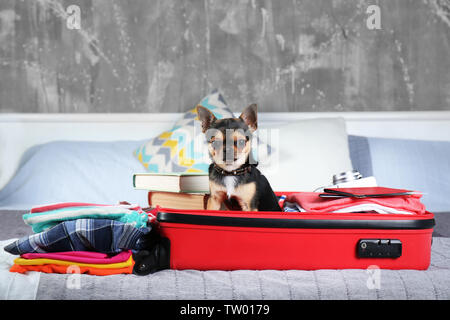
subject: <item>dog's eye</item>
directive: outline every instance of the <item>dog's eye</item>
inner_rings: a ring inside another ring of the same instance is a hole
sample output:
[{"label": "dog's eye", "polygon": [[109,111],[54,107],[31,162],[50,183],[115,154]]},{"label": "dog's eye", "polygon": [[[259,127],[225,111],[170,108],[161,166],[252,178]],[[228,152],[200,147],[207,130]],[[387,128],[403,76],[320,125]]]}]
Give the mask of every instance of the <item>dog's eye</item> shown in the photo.
[{"label": "dog's eye", "polygon": [[246,142],[247,141],[243,139],[239,139],[238,141],[237,139],[237,148],[239,149],[243,149],[245,146]]},{"label": "dog's eye", "polygon": [[211,142],[212,147],[216,150],[218,150],[222,147],[223,143],[221,140],[215,140]]}]

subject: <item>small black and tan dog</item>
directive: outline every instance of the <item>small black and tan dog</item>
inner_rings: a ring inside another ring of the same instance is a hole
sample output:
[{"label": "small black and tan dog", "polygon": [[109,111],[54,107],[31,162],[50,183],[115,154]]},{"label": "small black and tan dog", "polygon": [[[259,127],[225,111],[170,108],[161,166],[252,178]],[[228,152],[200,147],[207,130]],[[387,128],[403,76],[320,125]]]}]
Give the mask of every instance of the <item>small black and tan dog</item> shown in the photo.
[{"label": "small black and tan dog", "polygon": [[220,210],[223,203],[229,210],[256,211],[281,211],[277,198],[265,176],[256,168],[257,164],[253,159],[251,150],[252,134],[257,128],[257,104],[252,104],[244,110],[238,118],[217,119],[212,112],[201,106],[197,106],[197,112],[202,125],[202,130],[205,134],[208,142],[208,150],[212,163],[209,168],[210,194],[207,207],[208,210]]}]

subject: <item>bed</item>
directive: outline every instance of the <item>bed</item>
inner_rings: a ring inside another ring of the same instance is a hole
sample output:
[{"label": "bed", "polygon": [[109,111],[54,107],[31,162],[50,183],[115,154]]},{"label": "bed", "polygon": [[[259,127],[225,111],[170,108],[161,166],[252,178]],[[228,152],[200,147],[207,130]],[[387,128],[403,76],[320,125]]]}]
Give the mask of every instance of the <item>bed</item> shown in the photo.
[{"label": "bed", "polygon": [[[29,272],[25,275],[8,272],[13,257],[0,248],[0,299],[158,299],[255,299],[259,300],[272,299],[296,300],[301,299],[450,299],[450,203],[441,195],[450,193],[448,181],[440,179],[449,168],[444,156],[450,154],[449,114],[444,116],[433,114],[415,116],[414,120],[396,114],[388,121],[382,116],[343,114],[346,121],[344,138],[348,140],[347,151],[334,157],[349,157],[350,163],[366,176],[375,175],[380,183],[395,187],[406,181],[408,187],[427,191],[426,205],[436,216],[430,267],[426,271],[406,270],[319,270],[313,271],[291,270],[242,270],[232,271],[164,270],[144,277],[133,275],[96,276]],[[142,170],[142,165],[130,154],[147,138],[170,126],[171,121],[176,115],[168,114],[142,119],[131,115],[120,119],[113,115],[107,120],[98,116],[92,118],[68,115],[42,118],[23,115],[3,115],[0,138],[8,141],[2,149],[2,170],[8,174],[1,176],[0,205],[0,246],[4,246],[13,240],[32,233],[31,228],[23,223],[22,216],[33,206],[44,202],[81,201],[100,203],[116,203],[123,200],[146,205],[146,191],[133,189],[129,181],[132,174]],[[380,150],[396,150],[388,156],[391,163],[416,156],[413,167],[397,169],[395,175],[379,164],[386,160],[386,155],[380,155]],[[309,115],[293,114],[288,116],[262,114],[260,118],[268,126],[285,121],[302,120]],[[424,128],[422,134],[416,130],[413,137],[401,136],[406,131],[397,129],[401,125],[405,128],[412,126]],[[423,165],[432,169],[410,181],[408,171],[425,172]],[[439,133],[435,136],[425,134],[431,125]],[[24,127],[34,128],[34,135],[25,135]],[[5,153],[11,155],[9,167],[5,166]],[[133,133],[128,132],[134,120]],[[22,132],[13,137],[10,132]],[[272,124],[264,119],[275,119]],[[336,116],[324,113],[323,117]]]},{"label": "bed", "polygon": [[[282,271],[270,270],[255,271],[251,270],[224,271],[164,270],[147,276],[119,275],[100,277],[80,274],[79,286],[73,286],[73,275],[51,274],[32,272],[26,275],[8,273],[5,266],[11,263],[11,259],[7,259],[5,251],[0,254],[2,262],[0,292],[0,299],[30,299],[45,300],[78,299],[86,300],[99,299],[116,299],[120,300],[133,299],[155,300],[166,299],[187,299],[191,300],[214,299],[238,300],[243,299],[271,300],[278,299],[288,300],[311,299],[450,299],[450,231],[450,213],[436,213],[437,227],[434,232],[430,267],[427,271],[407,270],[379,270],[378,276],[367,270],[323,270],[311,271],[289,270]],[[0,215],[1,220],[0,231],[2,238],[8,239],[30,234],[29,227],[24,225],[21,215],[27,211],[13,210],[1,210]]]}]

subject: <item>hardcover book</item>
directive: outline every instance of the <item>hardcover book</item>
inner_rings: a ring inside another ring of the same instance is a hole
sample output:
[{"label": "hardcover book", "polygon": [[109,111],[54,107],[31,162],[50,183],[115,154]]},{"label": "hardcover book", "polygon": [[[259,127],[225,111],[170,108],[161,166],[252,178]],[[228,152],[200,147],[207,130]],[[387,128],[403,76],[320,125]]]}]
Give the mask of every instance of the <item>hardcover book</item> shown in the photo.
[{"label": "hardcover book", "polygon": [[207,204],[208,194],[200,193],[178,193],[168,192],[150,191],[148,194],[148,200],[149,206],[154,207],[159,206],[165,208],[180,209],[184,209],[205,210]]},{"label": "hardcover book", "polygon": [[154,191],[177,192],[192,193],[202,193],[209,194],[209,177],[207,173],[137,173],[133,175],[133,188]]}]

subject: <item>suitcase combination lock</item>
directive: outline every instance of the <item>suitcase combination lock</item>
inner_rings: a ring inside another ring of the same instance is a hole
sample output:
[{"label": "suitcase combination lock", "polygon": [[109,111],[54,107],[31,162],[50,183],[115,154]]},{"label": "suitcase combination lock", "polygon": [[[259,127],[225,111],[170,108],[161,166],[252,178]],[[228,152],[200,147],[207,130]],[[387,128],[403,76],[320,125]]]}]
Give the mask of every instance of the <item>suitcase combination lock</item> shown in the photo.
[{"label": "suitcase combination lock", "polygon": [[399,258],[402,254],[402,244],[400,240],[396,239],[362,239],[358,241],[357,248],[357,254],[359,258]]}]

